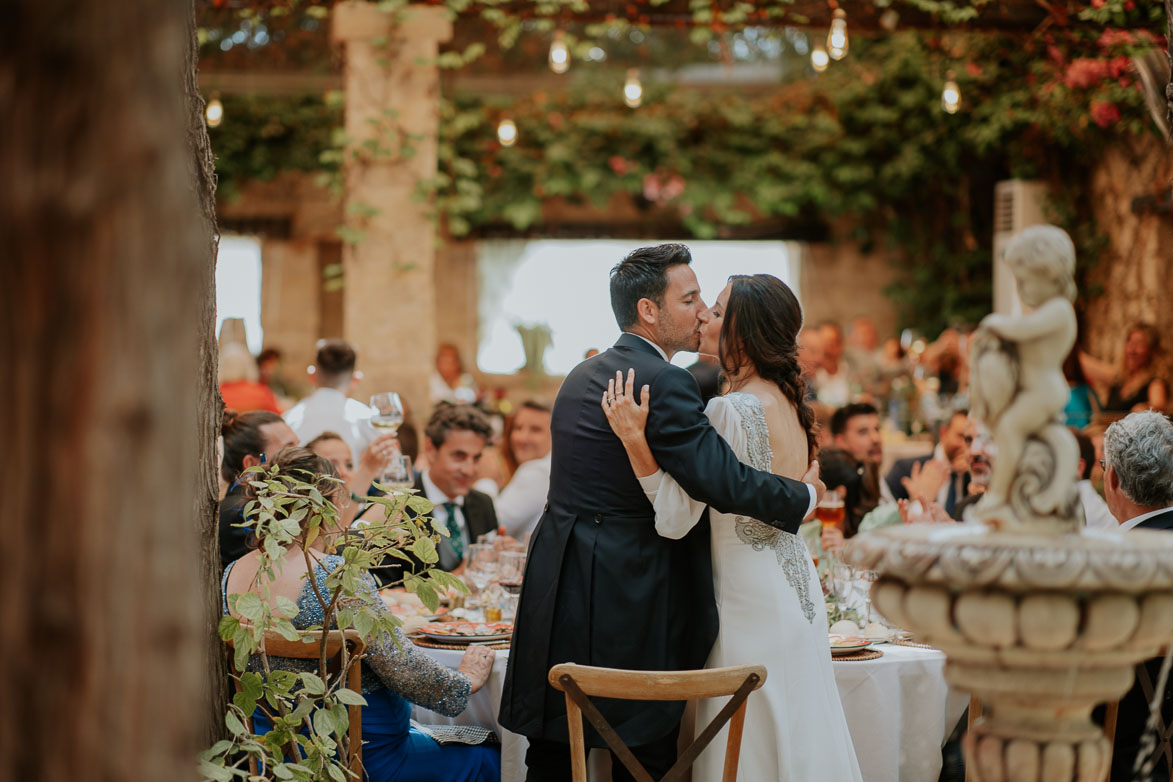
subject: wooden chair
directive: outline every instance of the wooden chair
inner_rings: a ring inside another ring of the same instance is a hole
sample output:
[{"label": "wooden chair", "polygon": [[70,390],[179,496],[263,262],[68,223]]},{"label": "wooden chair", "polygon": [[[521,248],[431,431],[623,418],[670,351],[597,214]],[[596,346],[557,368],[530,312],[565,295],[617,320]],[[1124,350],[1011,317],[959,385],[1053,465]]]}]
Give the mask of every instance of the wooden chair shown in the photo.
[{"label": "wooden chair", "polygon": [[714,719],[681,754],[661,782],[679,781],[727,721],[730,725],[722,780],[732,782],[736,779],[747,697],[764,683],[767,674],[764,665],[750,665],[695,671],[643,671],[608,669],[567,663],[554,666],[548,674],[549,684],[565,694],[570,742],[573,782],[587,782],[586,751],[582,720],[584,714],[637,782],[655,782],[590,700],[592,696],[612,699],[674,701],[733,696]]},{"label": "wooden chair", "polygon": [[[264,648],[269,656],[316,660],[320,658],[321,631],[302,632],[303,638],[310,638],[311,642],[288,640],[274,631],[266,631],[264,638]],[[365,643],[356,631],[349,629],[345,631],[334,630],[327,633],[326,654],[331,672],[337,672],[340,668],[344,642],[349,656],[360,656],[365,648]],[[348,739],[348,768],[362,779],[362,706],[352,705],[347,707],[349,720]],[[348,671],[347,688],[361,694],[361,665],[356,661]],[[236,691],[241,692],[241,684],[233,666],[233,643],[230,638],[226,643],[229,665]],[[254,758],[250,756],[250,770],[255,777],[258,773]],[[247,715],[247,729],[255,733],[251,715]]]}]

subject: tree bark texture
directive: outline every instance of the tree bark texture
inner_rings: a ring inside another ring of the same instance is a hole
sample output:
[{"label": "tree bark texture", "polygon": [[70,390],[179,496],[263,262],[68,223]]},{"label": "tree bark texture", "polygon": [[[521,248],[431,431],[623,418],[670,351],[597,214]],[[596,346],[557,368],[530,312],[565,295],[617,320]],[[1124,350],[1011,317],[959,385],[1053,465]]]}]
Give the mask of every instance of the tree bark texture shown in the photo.
[{"label": "tree bark texture", "polygon": [[207,509],[207,411],[209,231],[193,179],[189,108],[179,76],[192,66],[185,56],[191,13],[190,0],[41,0],[0,4],[0,219],[4,278],[0,290],[0,480],[4,550],[0,579],[0,780],[169,780],[195,777],[193,759],[203,740],[208,574],[199,543]]},{"label": "tree bark texture", "polygon": [[187,106],[187,139],[192,170],[191,179],[199,205],[198,217],[203,238],[203,263],[196,295],[199,307],[195,323],[199,362],[196,380],[195,422],[198,432],[198,468],[191,473],[194,483],[194,519],[199,538],[200,582],[203,588],[204,616],[204,660],[200,670],[206,675],[202,709],[204,717],[204,744],[209,746],[222,736],[227,699],[228,673],[223,648],[216,630],[221,612],[220,563],[218,531],[218,463],[216,445],[223,406],[217,383],[218,349],[215,332],[215,271],[219,236],[216,224],[215,207],[216,176],[213,156],[205,122],[205,100],[198,87],[198,45],[195,0],[185,0],[188,8],[185,56],[182,64],[182,80]]}]

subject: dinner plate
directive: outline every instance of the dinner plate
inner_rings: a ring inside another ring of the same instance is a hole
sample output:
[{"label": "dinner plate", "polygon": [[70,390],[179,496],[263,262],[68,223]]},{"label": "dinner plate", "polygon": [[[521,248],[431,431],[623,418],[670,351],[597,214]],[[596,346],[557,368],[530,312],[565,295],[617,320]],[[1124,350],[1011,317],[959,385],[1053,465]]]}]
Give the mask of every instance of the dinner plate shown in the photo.
[{"label": "dinner plate", "polygon": [[444,622],[425,625],[418,630],[423,636],[433,641],[456,644],[490,642],[507,640],[512,636],[513,626],[509,623],[459,622]]},{"label": "dinner plate", "polygon": [[844,655],[863,650],[871,646],[873,642],[866,638],[859,636],[848,636],[833,634],[829,634],[829,643],[832,656]]}]

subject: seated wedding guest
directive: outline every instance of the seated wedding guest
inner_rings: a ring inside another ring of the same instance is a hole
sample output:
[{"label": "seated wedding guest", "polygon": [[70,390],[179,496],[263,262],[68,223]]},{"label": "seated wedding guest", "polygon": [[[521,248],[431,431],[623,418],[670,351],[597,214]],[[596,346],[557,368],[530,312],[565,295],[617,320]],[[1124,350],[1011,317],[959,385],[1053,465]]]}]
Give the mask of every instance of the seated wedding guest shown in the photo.
[{"label": "seated wedding guest", "polygon": [[815,377],[823,363],[823,341],[820,332],[814,328],[808,328],[800,332],[798,343],[798,359],[803,378],[806,382],[806,390],[804,400],[809,403],[817,399],[817,393],[815,387]]},{"label": "seated wedding guest", "polygon": [[879,471],[883,456],[879,415],[876,407],[867,403],[853,403],[836,410],[831,419],[830,426],[834,445],[849,454],[861,479],[859,499],[845,519],[844,530],[845,536],[849,538],[855,534],[863,517],[881,503],[895,503],[887,484],[880,478]]},{"label": "seated wedding guest", "polygon": [[1104,413],[1120,413],[1137,412],[1150,409],[1163,411],[1168,403],[1168,391],[1166,383],[1157,373],[1156,361],[1160,354],[1159,334],[1150,324],[1136,323],[1127,331],[1122,355],[1119,363],[1115,366],[1081,351],[1079,358],[1085,376],[1094,384],[1107,390],[1101,396]]},{"label": "seated wedding guest", "polygon": [[[430,779],[460,782],[497,782],[500,778],[500,748],[483,744],[489,732],[476,728],[427,728],[410,724],[412,703],[453,718],[466,709],[470,695],[482,689],[491,673],[495,652],[483,646],[470,646],[454,672],[411,644],[398,628],[393,635],[384,634],[366,647],[361,664],[362,693],[367,703],[362,708],[363,776],[371,782],[389,782]],[[342,557],[327,553],[333,534],[320,534],[307,547],[304,528],[274,569],[277,575],[264,599],[288,598],[300,609],[291,622],[298,629],[308,629],[322,622],[323,607],[316,593],[328,594],[327,577],[342,564]],[[275,459],[282,472],[312,483],[328,498],[344,500],[346,487],[327,478],[338,477],[328,461],[305,448],[291,447],[280,452]],[[261,560],[254,550],[230,562],[222,579],[223,613],[229,613],[228,594],[262,593],[257,583]],[[270,656],[270,668],[298,673],[317,671],[317,661]],[[273,726],[260,707],[253,715],[255,731],[263,735]],[[378,587],[369,575],[362,576],[359,589],[373,596]],[[375,596],[374,611],[387,611],[382,602]],[[250,661],[250,668],[260,668],[259,656]],[[306,553],[314,566],[307,570]]]},{"label": "seated wedding guest", "polygon": [[498,522],[510,536],[521,540],[536,524],[545,506],[549,489],[551,464],[551,408],[532,399],[521,403],[505,430],[505,451],[507,459],[517,464],[511,477],[494,501]]},{"label": "seated wedding guest", "polygon": [[[1173,482],[1168,478],[1173,472],[1173,425],[1160,413],[1145,411],[1131,414],[1108,427],[1104,438],[1106,502],[1122,531],[1137,529],[1173,531]],[[1162,660],[1159,656],[1137,666],[1137,680],[1130,691],[1120,700],[1111,768],[1111,782],[1131,782],[1133,764],[1140,749],[1142,736],[1150,710],[1140,679],[1146,675],[1151,685],[1156,685]],[[1164,725],[1173,724],[1173,684],[1166,687],[1161,703]],[[1169,780],[1167,760],[1158,756],[1153,780]]]},{"label": "seated wedding guest", "polygon": [[378,432],[369,423],[374,411],[367,405],[348,396],[362,377],[356,370],[356,354],[350,343],[337,339],[319,341],[315,363],[311,368],[311,379],[316,388],[313,393],[285,413],[285,420],[296,433],[301,443],[306,443],[326,431],[337,432],[350,448],[352,457],[355,461],[375,438]]},{"label": "seated wedding guest", "polygon": [[1117,521],[1112,515],[1105,502],[1093,485],[1090,479],[1093,466],[1097,464],[1096,451],[1091,439],[1081,431],[1071,428],[1072,433],[1075,437],[1079,448],[1078,477],[1078,489],[1087,528],[1095,529],[1112,530],[1117,528]]},{"label": "seated wedding guest", "polygon": [[1062,367],[1063,373],[1069,387],[1069,397],[1064,412],[1067,424],[1077,429],[1081,429],[1089,425],[1100,409],[1099,399],[1083,372],[1077,347],[1073,347]]},{"label": "seated wedding guest", "polygon": [[956,504],[967,496],[969,480],[969,464],[971,436],[967,439],[967,411],[959,410],[953,412],[938,429],[938,443],[931,455],[896,460],[885,478],[894,499],[910,499],[902,480],[914,476],[932,459],[947,469],[948,477],[933,498],[951,515]]},{"label": "seated wedding guest", "polygon": [[258,410],[280,413],[277,399],[269,387],[258,381],[259,374],[253,357],[245,346],[234,342],[225,345],[220,351],[218,373],[220,392],[226,408],[242,412]]},{"label": "seated wedding guest", "polygon": [[977,502],[988,485],[992,472],[992,461],[995,449],[992,439],[971,419],[967,424],[966,440],[970,445],[968,496],[956,503],[952,515],[935,499],[949,478],[948,468],[938,461],[930,459],[922,464],[914,464],[912,474],[902,479],[902,483],[910,499],[898,499],[895,504],[881,504],[863,517],[858,528],[861,533],[899,523],[944,523],[964,520],[963,515],[966,509]]},{"label": "seated wedding guest", "polygon": [[831,432],[831,420],[834,410],[828,406],[817,401],[807,401],[815,418],[817,445],[819,450],[833,446],[833,436]]},{"label": "seated wedding guest", "polygon": [[843,358],[843,336],[840,327],[832,322],[826,322],[819,327],[822,349],[822,362],[814,377],[814,383],[818,400],[833,407],[842,407],[851,401],[851,391],[848,368]]},{"label": "seated wedding guest", "polygon": [[[462,564],[469,546],[481,535],[498,530],[498,521],[492,498],[472,488],[478,476],[479,463],[493,433],[486,416],[474,406],[465,404],[453,405],[444,403],[438,405],[425,429],[424,449],[428,467],[417,475],[414,488],[434,504],[432,513],[433,523],[448,529],[449,537],[442,539],[438,548],[439,560],[435,567],[447,571],[457,570]],[[400,562],[387,562],[373,573],[383,585],[395,583],[403,577],[405,564]],[[412,571],[419,569],[417,564],[410,567]]]},{"label": "seated wedding guest", "polygon": [[359,517],[372,521],[369,505],[362,500],[371,493],[372,483],[380,478],[386,467],[388,460],[399,453],[396,434],[388,433],[380,436],[365,449],[356,467],[349,447],[337,432],[324,432],[305,444],[305,448],[328,461],[347,487],[347,492],[336,500],[342,523],[348,527]]},{"label": "seated wedding guest", "polygon": [[245,493],[248,486],[237,479],[244,470],[270,461],[284,448],[298,444],[296,435],[278,414],[267,411],[253,411],[242,413],[227,409],[223,415],[221,429],[223,448],[220,477],[230,485],[219,505],[219,537],[222,568],[247,552],[248,529],[234,525],[244,523],[243,509],[247,503]]},{"label": "seated wedding guest", "polygon": [[[836,491],[844,501],[844,524],[854,516],[861,497],[863,480],[857,459],[848,451],[836,446],[819,449],[818,456],[820,476],[829,492]],[[841,527],[823,527],[816,517],[800,526],[800,533],[806,540],[813,539],[818,540],[819,565],[823,566],[825,554],[838,555],[845,543],[845,530]]]},{"label": "seated wedding guest", "polygon": [[430,380],[430,395],[433,405],[440,402],[459,403],[475,403],[479,395],[472,376],[464,371],[462,359],[458,349],[455,345],[444,343],[438,348],[435,360],[435,369]]}]

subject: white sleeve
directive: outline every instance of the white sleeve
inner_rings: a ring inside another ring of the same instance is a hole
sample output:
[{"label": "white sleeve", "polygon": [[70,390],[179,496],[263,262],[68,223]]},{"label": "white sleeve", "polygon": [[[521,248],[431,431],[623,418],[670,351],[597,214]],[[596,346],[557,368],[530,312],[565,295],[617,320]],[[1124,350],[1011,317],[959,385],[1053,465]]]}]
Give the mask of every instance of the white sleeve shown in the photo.
[{"label": "white sleeve", "polygon": [[[669,539],[681,539],[697,524],[706,506],[704,502],[693,500],[669,474],[661,470],[639,480],[655,511],[655,523],[658,534]],[[738,413],[728,401],[721,397],[715,397],[710,402],[705,412],[712,425],[739,456],[744,450],[744,435],[740,426]]]},{"label": "white sleeve", "polygon": [[549,491],[549,459],[535,459],[520,465],[504,488],[500,492],[494,501],[499,525],[504,526],[511,537],[521,538],[527,530],[533,527],[543,510]]}]

